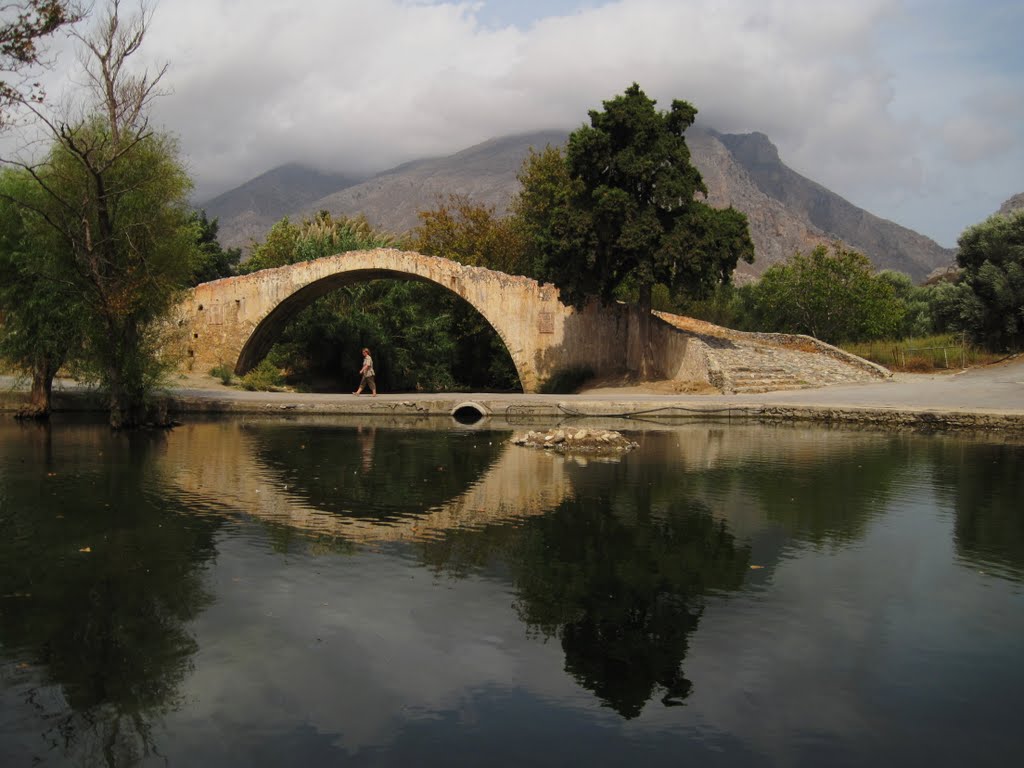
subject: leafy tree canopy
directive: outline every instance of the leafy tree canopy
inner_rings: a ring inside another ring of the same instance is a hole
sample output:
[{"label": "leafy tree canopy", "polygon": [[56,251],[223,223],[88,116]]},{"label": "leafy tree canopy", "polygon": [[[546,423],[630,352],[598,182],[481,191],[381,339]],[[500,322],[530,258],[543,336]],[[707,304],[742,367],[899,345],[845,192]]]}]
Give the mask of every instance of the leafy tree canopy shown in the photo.
[{"label": "leafy tree canopy", "polygon": [[871,263],[864,255],[836,243],[830,250],[820,245],[809,254],[797,253],[786,262],[772,266],[750,290],[756,325],[765,330],[807,334],[831,343],[881,338],[895,333],[903,319],[906,307],[897,297],[892,280],[874,275]]},{"label": "leafy tree canopy", "polygon": [[414,232],[412,247],[421,253],[443,257],[473,266],[480,266],[512,274],[530,274],[529,254],[524,229],[516,217],[498,218],[493,207],[474,203],[467,195],[452,195],[440,202],[437,208],[419,212],[420,225]]},{"label": "leafy tree canopy", "polygon": [[958,240],[959,250],[956,260],[963,271],[958,291],[950,292],[950,303],[958,327],[969,332],[975,340],[994,349],[1019,349],[1024,341],[1024,210],[1007,215],[996,215],[966,230]]},{"label": "leafy tree canopy", "polygon": [[652,292],[656,285],[665,285],[671,294],[704,295],[720,284],[728,283],[739,259],[752,262],[754,253],[745,215],[733,209],[717,210],[696,199],[708,193],[699,172],[691,163],[683,132],[693,124],[697,110],[686,101],[674,100],[669,111],[659,111],[635,82],[624,94],[604,103],[602,111],[590,111],[590,122],[571,134],[564,156],[556,149],[530,155],[520,176],[522,190],[515,207],[535,245],[541,277],[557,284],[563,300],[578,307],[597,297],[606,304],[626,293],[636,295],[638,348],[627,352],[628,366],[644,378],[656,375],[651,339]]},{"label": "leafy tree canopy", "polygon": [[178,160],[176,141],[151,129],[148,110],[166,67],[155,74],[131,72],[127,61],[140,49],[151,17],[144,7],[134,17],[120,17],[118,0],[111,0],[89,35],[75,35],[82,46],[83,101],[71,118],[34,108],[35,115],[50,132],[52,146],[42,163],[16,162],[34,181],[34,189],[6,198],[48,228],[55,244],[44,253],[36,247],[24,251],[36,256],[32,269],[52,281],[66,281],[83,309],[78,327],[88,351],[82,362],[109,393],[111,426],[129,427],[151,419],[148,397],[171,362],[159,354],[161,323],[179,288],[187,283],[197,244],[187,199],[192,183]]},{"label": "leafy tree canopy", "polygon": [[250,259],[240,266],[240,271],[246,274],[265,269],[311,260],[349,251],[396,246],[396,240],[391,236],[374,230],[364,217],[332,216],[328,211],[320,211],[313,217],[296,226],[286,217],[274,224],[263,243],[255,243]]},{"label": "leafy tree canopy", "polygon": [[193,214],[191,222],[195,228],[197,247],[193,253],[193,260],[190,266],[189,285],[194,285],[230,276],[236,272],[241,256],[241,250],[237,248],[225,250],[218,241],[219,223],[217,219],[210,221],[204,210]]},{"label": "leafy tree canopy", "polygon": [[624,94],[604,103],[603,111],[590,111],[590,123],[571,134],[564,157],[556,149],[530,155],[520,178],[523,188],[516,206],[542,255],[544,275],[558,285],[565,300],[579,307],[594,295],[611,302],[618,287],[631,282],[637,288],[641,310],[649,310],[651,287],[660,282],[674,292],[705,293],[716,284],[727,283],[739,259],[753,261],[753,249],[744,215],[733,209],[715,210],[698,199],[708,193],[698,170],[692,164],[683,133],[693,124],[697,109],[685,101],[674,100],[669,111],[659,111],[635,82]]},{"label": "leafy tree canopy", "polygon": [[0,173],[0,357],[19,370],[33,375],[29,404],[19,412],[21,416],[45,417],[49,411],[52,380],[57,371],[80,348],[82,335],[82,297],[73,287],[73,281],[54,266],[54,261],[62,246],[55,233],[34,212],[15,201],[43,202],[43,191],[28,172],[6,169]]}]

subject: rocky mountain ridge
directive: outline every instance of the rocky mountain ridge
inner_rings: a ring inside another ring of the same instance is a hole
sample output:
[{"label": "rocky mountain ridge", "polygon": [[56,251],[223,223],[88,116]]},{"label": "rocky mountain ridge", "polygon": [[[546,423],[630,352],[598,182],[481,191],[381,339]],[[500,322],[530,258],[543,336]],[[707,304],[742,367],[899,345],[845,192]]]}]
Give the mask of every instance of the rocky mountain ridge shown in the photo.
[{"label": "rocky mountain ridge", "polygon": [[[460,193],[504,213],[518,187],[516,176],[530,148],[564,144],[569,134],[562,131],[542,131],[493,139],[445,157],[413,161],[365,179],[289,165],[276,168],[204,204],[209,217],[219,218],[222,243],[226,246],[246,246],[262,238],[271,225],[286,214],[296,220],[320,210],[349,215],[363,214],[377,228],[400,235],[418,226],[418,211],[432,208],[449,193]],[[732,205],[748,215],[756,256],[754,265],[739,265],[738,276],[754,276],[791,255],[837,239],[868,256],[879,269],[894,269],[908,273],[917,281],[953,262],[955,250],[943,248],[927,237],[862,210],[833,192],[788,168],[767,136],[759,133],[732,135],[692,127],[686,134],[694,165],[701,171],[708,189],[708,202],[717,207]]]},{"label": "rocky mountain ridge", "polygon": [[1019,193],[1012,196],[1003,203],[997,213],[1000,215],[1008,215],[1017,211],[1024,210],[1024,193]]}]

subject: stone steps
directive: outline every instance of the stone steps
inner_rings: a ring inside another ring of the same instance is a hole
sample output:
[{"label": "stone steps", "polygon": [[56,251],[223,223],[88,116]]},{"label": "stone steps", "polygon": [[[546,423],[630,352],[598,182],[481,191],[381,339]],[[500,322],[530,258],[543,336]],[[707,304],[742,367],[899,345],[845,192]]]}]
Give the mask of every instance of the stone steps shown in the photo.
[{"label": "stone steps", "polygon": [[659,318],[700,345],[706,362],[708,381],[724,393],[754,393],[876,381],[891,375],[884,369],[805,336],[785,334],[739,332],[690,318],[666,313],[655,313]]},{"label": "stone steps", "polygon": [[732,392],[738,394],[748,394],[790,389],[808,388],[813,385],[793,372],[784,368],[776,366],[766,366],[762,368],[756,368],[748,366],[742,366],[729,370],[725,375],[725,380],[727,385]]},{"label": "stone steps", "polygon": [[747,394],[822,386],[834,384],[863,382],[874,379],[869,373],[823,354],[769,347],[755,344],[734,344],[728,347],[709,348],[708,353],[721,372],[722,391],[728,393]]}]

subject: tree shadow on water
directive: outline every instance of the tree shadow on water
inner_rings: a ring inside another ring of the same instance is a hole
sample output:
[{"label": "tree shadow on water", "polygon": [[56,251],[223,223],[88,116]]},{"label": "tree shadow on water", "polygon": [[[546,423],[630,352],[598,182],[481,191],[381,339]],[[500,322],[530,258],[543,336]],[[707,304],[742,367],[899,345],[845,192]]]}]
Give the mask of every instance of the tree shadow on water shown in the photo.
[{"label": "tree shadow on water", "polygon": [[179,687],[192,668],[192,659],[199,646],[187,627],[212,600],[204,584],[204,568],[215,555],[214,535],[220,524],[213,518],[188,516],[166,500],[157,482],[154,464],[163,443],[162,434],[113,435],[105,425],[32,426],[13,440],[1,440],[0,468],[20,467],[20,472],[0,470],[4,501],[2,519],[6,534],[0,541],[0,646],[4,660],[15,663],[29,682],[26,705],[45,726],[38,748],[61,751],[71,761],[125,766],[160,753],[151,732],[156,719],[180,705]]},{"label": "tree shadow on water", "polygon": [[512,558],[519,616],[528,626],[545,637],[559,637],[565,656],[566,671],[601,701],[627,719],[636,717],[657,693],[666,707],[681,704],[693,687],[682,671],[690,634],[695,631],[704,608],[703,596],[709,592],[740,588],[749,564],[749,548],[738,545],[724,524],[699,505],[677,502],[655,514],[645,504],[625,515],[610,511],[610,503],[574,500],[565,503],[551,515],[531,522]]}]

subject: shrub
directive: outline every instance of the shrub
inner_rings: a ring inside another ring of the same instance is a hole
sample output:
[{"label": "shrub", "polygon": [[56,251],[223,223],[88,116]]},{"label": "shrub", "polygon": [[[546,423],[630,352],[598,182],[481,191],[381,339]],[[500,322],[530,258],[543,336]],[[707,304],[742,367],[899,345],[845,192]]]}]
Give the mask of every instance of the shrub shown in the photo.
[{"label": "shrub", "polygon": [[209,370],[209,375],[220,380],[225,386],[231,385],[234,377],[233,369],[227,364],[221,363]]},{"label": "shrub", "polygon": [[240,387],[250,391],[271,391],[282,388],[285,383],[285,375],[270,360],[264,359],[253,369],[239,379]]}]

